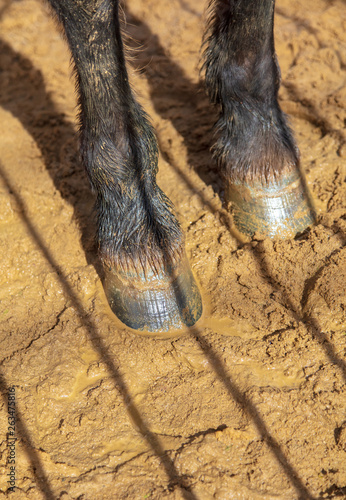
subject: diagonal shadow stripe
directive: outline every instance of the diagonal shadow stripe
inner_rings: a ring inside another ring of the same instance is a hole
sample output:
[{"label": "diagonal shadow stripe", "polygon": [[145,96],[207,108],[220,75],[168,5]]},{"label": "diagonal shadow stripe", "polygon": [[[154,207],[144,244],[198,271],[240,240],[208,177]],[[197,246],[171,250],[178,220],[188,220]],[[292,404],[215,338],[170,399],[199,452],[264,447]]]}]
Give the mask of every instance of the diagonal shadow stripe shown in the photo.
[{"label": "diagonal shadow stripe", "polygon": [[316,500],[303,483],[298,473],[289,461],[282,449],[277,439],[273,437],[256,407],[251,401],[249,397],[240,389],[227,372],[221,360],[206,338],[197,327],[191,328],[191,334],[196,340],[199,346],[220,380],[226,389],[231,398],[235,400],[245,411],[254,423],[261,437],[265,442],[281,467],[282,470],[299,495],[299,499],[310,500]]},{"label": "diagonal shadow stripe", "polygon": [[[36,483],[46,500],[53,500],[56,498],[52,490],[47,476],[36,449],[35,449],[30,437],[30,433],[26,425],[22,414],[19,409],[20,405],[16,400],[16,432],[21,438],[21,443],[23,446],[24,451],[28,459],[31,464]],[[7,397],[8,389],[10,386],[5,377],[0,370],[0,391],[5,404],[7,406]]]},{"label": "diagonal shadow stripe", "polygon": [[[90,233],[93,221],[85,207],[83,197],[79,196],[82,191],[91,197],[91,189],[83,168],[77,156],[77,135],[73,123],[58,109],[46,87],[44,76],[39,68],[38,70],[29,59],[12,48],[10,44],[0,38],[0,72],[7,76],[1,79],[0,105],[18,119],[23,127],[34,140],[41,154],[45,167],[61,197],[74,208],[74,217],[82,234],[81,240],[87,261],[93,265],[98,273],[102,276],[102,271],[94,256],[93,239]],[[77,157],[74,162],[60,158],[68,140],[72,143],[68,147],[67,153]],[[78,196],[72,180],[79,174],[78,187]]]},{"label": "diagonal shadow stripe", "polygon": [[[25,204],[21,197],[6,174],[2,165],[0,163],[0,175],[9,192],[11,192],[18,207],[20,215],[32,239],[39,249],[55,273],[61,284],[65,293],[69,297],[72,306],[76,309],[81,323],[87,330],[89,335],[90,341],[94,349],[98,353],[105,364],[112,379],[115,387],[121,396],[126,410],[130,419],[139,431],[149,447],[155,455],[159,457],[163,468],[166,474],[169,489],[179,488],[184,499],[187,500],[198,500],[194,493],[190,491],[190,487],[186,479],[179,473],[174,464],[155,433],[151,432],[149,427],[142,416],[138,408],[134,402],[124,379],[116,367],[114,361],[99,334],[95,322],[88,315],[81,302],[66,278],[62,269],[51,254],[43,239],[35,228],[27,215]],[[31,450],[35,450],[30,445],[30,437],[23,423],[19,430],[22,438],[31,449],[27,452],[32,464],[36,464],[38,459],[37,454],[31,454]],[[46,479],[37,485],[44,491],[46,495],[51,494],[51,490]],[[40,468],[40,476],[43,470],[42,465]],[[47,496],[47,499],[51,500],[52,496]]]}]

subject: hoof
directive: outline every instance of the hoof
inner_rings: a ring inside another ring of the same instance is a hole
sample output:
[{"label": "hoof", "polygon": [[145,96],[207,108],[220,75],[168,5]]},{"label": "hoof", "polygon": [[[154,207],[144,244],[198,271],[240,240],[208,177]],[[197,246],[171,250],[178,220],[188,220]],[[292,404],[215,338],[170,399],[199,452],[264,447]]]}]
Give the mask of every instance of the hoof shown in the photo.
[{"label": "hoof", "polygon": [[196,323],[202,313],[202,303],[201,296],[191,271],[187,258],[185,257],[174,266],[167,265],[164,271],[156,273],[152,271],[145,273],[129,272],[121,271],[111,268],[105,269],[104,289],[110,306],[115,315],[126,325],[132,329],[149,332],[166,332],[192,326]]},{"label": "hoof", "polygon": [[238,231],[247,236],[253,236],[256,231],[267,237],[278,236],[283,239],[290,238],[303,231],[310,225],[315,222],[315,214],[302,174],[297,170],[287,172],[276,178],[263,183],[258,181],[241,183],[237,181],[230,183],[228,187],[227,198],[232,204],[233,220]]}]

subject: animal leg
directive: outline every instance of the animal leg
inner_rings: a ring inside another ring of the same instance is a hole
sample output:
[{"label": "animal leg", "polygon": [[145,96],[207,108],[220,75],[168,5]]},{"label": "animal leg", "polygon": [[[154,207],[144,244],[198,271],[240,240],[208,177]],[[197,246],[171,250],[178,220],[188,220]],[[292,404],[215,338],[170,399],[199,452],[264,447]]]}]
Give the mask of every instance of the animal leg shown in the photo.
[{"label": "animal leg", "polygon": [[134,329],[161,332],[193,325],[201,315],[202,308],[200,295],[185,255],[183,234],[173,212],[172,204],[156,184],[158,150],[156,137],[145,113],[135,98],[129,84],[119,24],[117,0],[49,0],[64,27],[76,69],[80,103],[80,122],[81,156],[92,186],[97,196],[98,233],[99,255],[104,266],[105,276],[104,288],[111,308],[119,319]]},{"label": "animal leg", "polygon": [[220,116],[217,125],[218,139],[214,148],[214,154],[226,187],[227,201],[231,201],[235,225],[243,234],[252,235],[257,231],[266,236],[292,237],[314,222],[314,212],[299,165],[299,152],[285,117],[278,103],[278,92],[280,84],[280,71],[275,52],[273,31],[274,11],[274,0],[212,0],[211,5],[211,16],[206,40],[205,61],[206,86],[212,101],[220,106]]}]

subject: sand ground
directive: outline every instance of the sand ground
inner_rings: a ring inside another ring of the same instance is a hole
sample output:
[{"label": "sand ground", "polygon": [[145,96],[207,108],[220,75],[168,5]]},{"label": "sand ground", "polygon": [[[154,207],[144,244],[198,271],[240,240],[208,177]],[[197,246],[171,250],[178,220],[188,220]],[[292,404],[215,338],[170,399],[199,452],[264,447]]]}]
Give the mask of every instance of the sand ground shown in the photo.
[{"label": "sand ground", "polygon": [[[285,241],[256,238],[242,246],[232,234],[222,200],[224,190],[209,151],[215,114],[204,93],[199,74],[200,42],[205,18],[203,2],[192,0],[127,0],[126,9],[128,43],[132,48],[132,81],[157,130],[161,150],[159,183],[174,203],[185,234],[188,257],[204,294],[205,312],[200,322],[184,335],[163,340],[134,334],[112,316],[104,296],[94,242],[93,197],[78,157],[76,99],[68,49],[46,7],[36,0],[0,1],[0,139],[0,343],[2,404],[0,416],[0,498],[35,499],[218,499],[319,499],[346,498],[346,346],[346,164],[346,3],[341,0],[277,0],[276,45],[283,76],[279,100],[295,131],[308,184],[319,212],[317,225],[300,237]],[[16,492],[7,492],[10,445],[8,403],[14,393],[16,417],[15,466]]]}]

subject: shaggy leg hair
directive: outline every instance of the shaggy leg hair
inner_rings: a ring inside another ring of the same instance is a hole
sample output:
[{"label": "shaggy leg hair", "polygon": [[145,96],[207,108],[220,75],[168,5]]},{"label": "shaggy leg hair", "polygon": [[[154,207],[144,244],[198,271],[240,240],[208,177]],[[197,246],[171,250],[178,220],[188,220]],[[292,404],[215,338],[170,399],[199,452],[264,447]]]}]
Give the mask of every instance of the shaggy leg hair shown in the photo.
[{"label": "shaggy leg hair", "polygon": [[209,6],[210,12],[207,34],[204,41],[205,46],[204,63],[206,86],[212,101],[220,106],[220,117],[217,123],[218,140],[214,148],[214,154],[222,175],[229,180],[250,181],[256,178],[266,180],[279,174],[285,169],[298,164],[299,156],[298,150],[277,99],[280,82],[280,71],[275,52],[273,30],[274,0],[212,0]]},{"label": "shaggy leg hair", "polygon": [[129,84],[119,24],[117,0],[49,0],[64,28],[75,64],[80,100],[80,118],[81,156],[92,186],[97,194],[98,238],[101,259],[108,266],[128,271],[132,268],[137,271],[145,273],[148,269],[162,271],[163,257],[174,263],[180,257],[183,247],[183,236],[172,209],[172,204],[156,184],[158,149],[156,137],[145,113],[135,98]]}]

